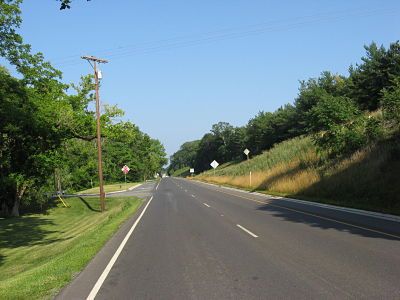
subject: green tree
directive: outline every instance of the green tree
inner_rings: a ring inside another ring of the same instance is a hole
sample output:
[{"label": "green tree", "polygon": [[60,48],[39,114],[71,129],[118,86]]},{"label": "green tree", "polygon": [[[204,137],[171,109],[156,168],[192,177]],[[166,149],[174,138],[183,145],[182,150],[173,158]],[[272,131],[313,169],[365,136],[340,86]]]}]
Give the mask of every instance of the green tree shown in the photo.
[{"label": "green tree", "polygon": [[[45,61],[41,53],[32,54],[30,45],[24,43],[17,30],[21,23],[20,8],[21,0],[0,0],[0,56],[4,57],[22,75],[22,79],[13,78],[4,67],[0,67],[0,214],[19,216],[20,207],[37,209],[48,201],[45,193],[53,190],[54,176],[62,179],[63,185],[71,189],[78,189],[83,186],[88,186],[96,173],[95,136],[95,114],[88,108],[93,99],[93,89],[92,76],[83,76],[79,85],[67,85],[61,82],[61,73]],[[105,156],[105,169],[109,180],[119,180],[120,168],[127,161],[137,166],[136,178],[149,176],[160,170],[166,162],[164,149],[160,142],[152,139],[131,123],[114,121],[124,113],[116,107],[108,106],[101,118]],[[66,91],[72,87],[73,92]]]},{"label": "green tree", "polygon": [[199,147],[196,156],[194,169],[200,172],[206,170],[210,168],[210,163],[214,160],[218,160],[216,161],[222,162],[222,158],[218,152],[218,150],[223,144],[222,139],[218,138],[212,133],[206,133],[202,138],[199,143]]},{"label": "green tree", "polygon": [[298,118],[297,111],[294,106],[288,104],[281,107],[273,113],[269,112],[261,112],[256,116],[250,120],[245,129],[245,145],[250,149],[253,154],[258,154],[267,149],[271,148],[276,143],[296,136],[300,134],[298,128]]},{"label": "green tree", "polygon": [[246,147],[250,149],[253,154],[259,154],[265,149],[269,148],[273,145],[273,141],[267,139],[272,136],[273,131],[272,124],[273,113],[269,112],[259,112],[256,116],[249,121],[246,127]]},{"label": "green tree", "polygon": [[308,112],[308,123],[311,130],[314,134],[314,139],[317,145],[321,148],[328,151],[332,155],[336,156],[344,154],[348,154],[360,148],[366,144],[367,140],[365,134],[365,119],[355,104],[351,99],[344,97],[336,97],[328,95],[320,99],[320,101]]},{"label": "green tree", "polygon": [[337,96],[344,96],[347,91],[347,79],[344,77],[339,75],[335,75],[325,70],[318,79],[312,78],[306,81],[301,81],[298,96],[295,100],[294,105],[296,110],[297,126],[291,130],[296,132],[298,136],[307,132],[307,114],[322,98],[328,95]]},{"label": "green tree", "polygon": [[381,100],[381,104],[383,111],[383,116],[387,126],[392,130],[399,131],[400,127],[400,76],[394,80],[394,88],[390,90],[386,89],[383,90],[383,95]]},{"label": "green tree", "polygon": [[219,146],[215,155],[217,157],[223,162],[225,162],[236,159],[240,158],[242,156],[242,152],[244,148],[243,131],[239,128],[237,128],[226,122],[220,122],[213,125],[211,131]]},{"label": "green tree", "polygon": [[[62,143],[62,130],[55,121],[57,115],[61,115],[62,106],[57,106],[47,97],[36,93],[35,89],[26,87],[22,81],[14,78],[4,72],[0,72],[0,157],[0,186],[2,190],[0,194],[1,210],[5,215],[18,216],[22,198],[30,188],[39,187],[45,183],[47,176],[52,170],[57,157],[56,149]],[[32,194],[25,196],[27,203]]]},{"label": "green tree", "polygon": [[196,141],[185,142],[185,143],[181,145],[180,149],[176,152],[170,157],[170,163],[168,168],[168,172],[171,173],[179,169],[186,167],[194,167],[197,153],[199,146],[200,141],[198,140],[194,140]]},{"label": "green tree", "polygon": [[[61,2],[60,9],[60,10],[69,9],[71,8],[71,4],[72,0],[57,0]],[[91,0],[86,0],[89,1]]]},{"label": "green tree", "polygon": [[44,92],[52,92],[50,88],[59,90],[65,88],[59,81],[61,78],[61,72],[53,67],[52,67],[50,63],[45,61],[42,53],[38,53],[32,54],[30,45],[23,42],[22,36],[17,33],[17,30],[20,26],[22,22],[20,6],[23,0],[4,0],[0,2],[0,56],[8,60],[10,64],[14,66],[19,73],[23,75],[23,81],[31,85]]},{"label": "green tree", "polygon": [[350,67],[350,83],[349,96],[357,102],[362,109],[369,110],[377,110],[382,99],[384,89],[390,91],[393,87],[393,81],[395,78],[400,76],[400,44],[398,41],[394,43],[391,43],[388,49],[382,46],[378,47],[376,43],[372,43],[368,46],[364,47],[366,51],[366,56],[362,57],[362,63],[354,67]]}]

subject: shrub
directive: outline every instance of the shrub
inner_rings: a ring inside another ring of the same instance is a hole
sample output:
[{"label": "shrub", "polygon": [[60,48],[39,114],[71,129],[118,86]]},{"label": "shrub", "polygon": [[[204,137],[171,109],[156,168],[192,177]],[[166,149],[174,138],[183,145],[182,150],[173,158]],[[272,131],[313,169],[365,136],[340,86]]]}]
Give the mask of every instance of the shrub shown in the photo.
[{"label": "shrub", "polygon": [[[310,129],[314,134],[313,138],[317,146],[322,149],[328,151],[331,155],[336,156],[348,154],[358,150],[366,144],[368,140],[365,130],[367,121],[363,114],[359,111],[356,105],[351,99],[344,97],[337,97],[329,95],[325,95],[309,112],[307,116]],[[374,123],[371,123],[371,135],[375,135]]]},{"label": "shrub", "polygon": [[394,129],[399,129],[400,119],[400,77],[396,81],[395,89],[389,91],[386,88],[383,92],[383,96],[381,102],[382,107],[383,111],[383,117],[388,126]]}]

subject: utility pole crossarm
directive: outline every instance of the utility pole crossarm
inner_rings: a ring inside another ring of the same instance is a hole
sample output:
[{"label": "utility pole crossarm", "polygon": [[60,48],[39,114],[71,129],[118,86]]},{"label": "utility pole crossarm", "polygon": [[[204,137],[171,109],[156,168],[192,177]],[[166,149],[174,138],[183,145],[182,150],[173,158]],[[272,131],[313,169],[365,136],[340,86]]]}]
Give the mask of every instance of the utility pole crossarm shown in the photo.
[{"label": "utility pole crossarm", "polygon": [[99,58],[92,56],[83,56],[80,58],[87,60],[94,61],[98,63],[108,63],[108,61],[104,59]]}]

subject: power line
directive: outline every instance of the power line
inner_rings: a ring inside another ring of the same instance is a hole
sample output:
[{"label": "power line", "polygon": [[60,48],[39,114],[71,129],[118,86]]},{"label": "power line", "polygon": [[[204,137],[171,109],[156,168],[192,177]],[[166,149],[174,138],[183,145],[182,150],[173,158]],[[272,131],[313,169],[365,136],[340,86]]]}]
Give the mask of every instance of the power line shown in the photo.
[{"label": "power line", "polygon": [[[382,14],[394,14],[394,9],[384,8],[386,9],[364,10],[353,10],[339,11],[300,17],[282,20],[273,21],[251,25],[243,27],[238,27],[225,29],[192,35],[182,36],[173,38],[147,42],[110,49],[96,51],[96,53],[102,53],[111,58],[118,59],[133,55],[146,54],[167,50],[195,46],[201,44],[211,43],[225,40],[241,38],[273,32],[291,30],[310,25],[337,20],[342,20],[351,17],[367,17]],[[66,57],[65,61],[54,62],[55,65],[68,66],[73,66],[81,63],[73,58],[69,59]]]}]

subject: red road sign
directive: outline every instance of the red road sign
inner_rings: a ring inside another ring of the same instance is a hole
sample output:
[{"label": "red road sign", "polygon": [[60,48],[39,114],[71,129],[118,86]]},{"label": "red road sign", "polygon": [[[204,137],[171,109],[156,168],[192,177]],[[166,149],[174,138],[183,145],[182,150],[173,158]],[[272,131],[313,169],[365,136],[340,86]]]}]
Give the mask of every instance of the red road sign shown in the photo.
[{"label": "red road sign", "polygon": [[122,172],[126,175],[130,170],[130,168],[126,165],[124,165],[121,170],[122,170]]}]

